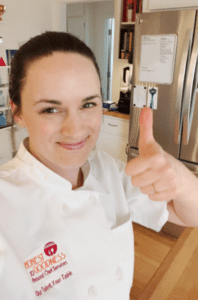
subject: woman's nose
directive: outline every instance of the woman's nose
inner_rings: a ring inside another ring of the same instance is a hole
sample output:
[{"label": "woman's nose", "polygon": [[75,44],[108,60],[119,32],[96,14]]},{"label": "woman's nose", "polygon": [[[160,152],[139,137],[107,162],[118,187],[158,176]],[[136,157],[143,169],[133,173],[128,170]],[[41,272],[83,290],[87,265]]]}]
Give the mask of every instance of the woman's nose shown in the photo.
[{"label": "woman's nose", "polygon": [[65,118],[64,119],[62,123],[61,133],[66,136],[73,137],[82,137],[82,136],[84,133],[85,129],[85,125],[81,117],[78,113],[73,112],[69,112]]}]

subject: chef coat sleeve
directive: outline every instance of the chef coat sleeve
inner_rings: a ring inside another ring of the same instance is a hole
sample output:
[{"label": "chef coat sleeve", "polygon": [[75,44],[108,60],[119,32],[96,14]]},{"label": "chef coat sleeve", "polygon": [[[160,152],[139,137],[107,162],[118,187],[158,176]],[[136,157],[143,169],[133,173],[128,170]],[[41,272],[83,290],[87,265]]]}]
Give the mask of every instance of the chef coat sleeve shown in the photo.
[{"label": "chef coat sleeve", "polygon": [[159,232],[168,219],[169,213],[167,207],[167,202],[161,201],[162,202],[150,200],[147,195],[141,193],[140,189],[133,186],[131,182],[131,177],[126,175],[124,169],[126,164],[120,160],[116,160],[117,165],[120,173],[123,186],[126,197],[127,204],[130,212],[130,217],[132,221],[141,225]]}]

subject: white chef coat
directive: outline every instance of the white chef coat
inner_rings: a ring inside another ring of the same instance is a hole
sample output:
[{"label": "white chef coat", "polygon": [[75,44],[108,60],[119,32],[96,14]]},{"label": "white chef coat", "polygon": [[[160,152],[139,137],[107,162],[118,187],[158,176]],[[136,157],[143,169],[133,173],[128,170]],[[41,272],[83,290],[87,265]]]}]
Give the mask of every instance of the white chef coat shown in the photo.
[{"label": "white chef coat", "polygon": [[138,189],[132,186],[129,177],[125,175],[123,162],[114,159],[105,152],[93,150],[88,160],[82,168],[85,181],[81,188],[72,191],[72,184],[49,169],[31,155],[26,149],[27,139],[21,144],[16,157],[0,168],[0,300],[47,299],[87,300],[91,299],[102,300],[128,300],[133,278],[134,258],[134,244],[132,226],[133,221],[159,231],[168,219],[168,212],[166,202],[153,202]]}]

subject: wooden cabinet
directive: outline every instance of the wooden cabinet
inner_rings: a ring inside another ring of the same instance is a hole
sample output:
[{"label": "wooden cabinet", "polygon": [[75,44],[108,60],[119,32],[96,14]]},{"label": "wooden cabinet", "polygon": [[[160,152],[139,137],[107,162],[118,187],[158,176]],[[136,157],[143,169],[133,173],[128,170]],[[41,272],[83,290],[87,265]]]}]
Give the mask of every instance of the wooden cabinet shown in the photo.
[{"label": "wooden cabinet", "polygon": [[126,146],[128,142],[129,124],[129,120],[120,119],[118,118],[105,115],[104,117],[103,115],[103,121],[99,138],[96,145],[96,149],[105,151],[111,155],[113,157],[121,160],[125,162],[127,162],[127,156],[125,150]]},{"label": "wooden cabinet", "polygon": [[120,36],[122,31],[126,30],[130,30],[134,32],[135,27],[134,22],[127,22],[122,23],[122,4],[123,0],[115,0],[114,5],[114,18],[115,22],[113,23],[115,24],[114,31],[114,41],[113,62],[113,66],[112,87],[112,101],[118,103],[120,96],[120,82],[121,74],[123,74],[123,70],[124,68],[129,66],[128,59],[122,59],[120,58],[122,49],[120,48],[121,36]]},{"label": "wooden cabinet", "polygon": [[134,33],[135,27],[135,22],[122,22],[120,26],[120,32],[119,51],[119,59],[126,59],[126,63],[130,61],[131,62],[133,62],[133,55],[134,37],[135,31]]}]

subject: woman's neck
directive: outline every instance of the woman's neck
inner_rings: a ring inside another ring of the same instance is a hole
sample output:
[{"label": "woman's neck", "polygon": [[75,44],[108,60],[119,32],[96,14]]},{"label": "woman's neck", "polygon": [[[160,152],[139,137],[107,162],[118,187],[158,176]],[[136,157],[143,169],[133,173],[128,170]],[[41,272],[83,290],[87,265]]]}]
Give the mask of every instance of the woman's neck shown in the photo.
[{"label": "woman's neck", "polygon": [[57,165],[55,165],[49,161],[45,161],[43,158],[42,160],[37,157],[34,152],[30,149],[29,145],[28,145],[27,149],[33,156],[47,167],[54,172],[64,178],[72,184],[72,190],[76,189],[82,186],[84,182],[84,178],[82,170],[80,167],[68,168],[64,168],[60,167]]},{"label": "woman's neck", "polygon": [[73,185],[72,183],[72,190],[76,189],[82,186],[83,186],[84,180],[83,172],[82,172],[81,168],[80,168],[77,180],[77,184],[75,185],[76,184]]},{"label": "woman's neck", "polygon": [[62,177],[69,181],[72,185],[72,190],[74,190],[82,186],[84,181],[84,177],[81,168],[67,169],[58,168],[57,166],[51,166],[50,169]]}]

